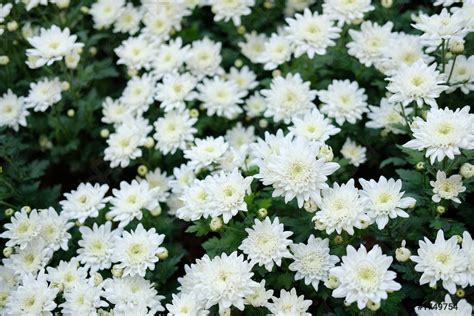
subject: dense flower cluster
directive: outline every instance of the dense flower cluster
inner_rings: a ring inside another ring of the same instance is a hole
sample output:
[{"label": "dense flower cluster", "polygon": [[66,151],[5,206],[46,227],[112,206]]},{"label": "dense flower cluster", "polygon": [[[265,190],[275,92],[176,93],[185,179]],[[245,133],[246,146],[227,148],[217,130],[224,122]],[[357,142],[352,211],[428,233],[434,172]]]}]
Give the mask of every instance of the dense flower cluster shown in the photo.
[{"label": "dense flower cluster", "polygon": [[290,0],[286,1],[228,0],[140,1],[120,0],[19,0],[0,6],[0,41],[7,43],[0,50],[0,197],[3,250],[0,268],[0,315],[158,315],[225,315],[245,313],[249,315],[355,315],[378,310],[385,315],[438,315],[439,309],[471,316],[474,279],[474,244],[472,240],[472,201],[469,196],[474,189],[474,116],[472,112],[474,83],[473,35],[474,31],[474,0],[438,0],[429,6],[407,1],[335,0]]}]

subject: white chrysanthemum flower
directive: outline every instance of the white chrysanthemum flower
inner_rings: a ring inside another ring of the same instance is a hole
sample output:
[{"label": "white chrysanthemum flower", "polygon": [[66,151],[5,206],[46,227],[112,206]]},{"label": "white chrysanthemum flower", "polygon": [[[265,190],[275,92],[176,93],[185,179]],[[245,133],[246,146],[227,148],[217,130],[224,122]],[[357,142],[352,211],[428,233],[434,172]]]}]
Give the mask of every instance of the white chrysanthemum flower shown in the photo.
[{"label": "white chrysanthemum flower", "polygon": [[47,247],[53,251],[59,250],[60,249],[64,250],[68,250],[68,242],[72,235],[68,232],[70,228],[74,226],[74,223],[67,221],[70,219],[62,214],[58,214],[54,209],[55,208],[50,207],[49,209],[45,209],[39,210],[38,216],[38,220],[40,224],[39,237],[43,239],[47,245]]},{"label": "white chrysanthemum flower", "polygon": [[57,77],[51,79],[45,78],[37,82],[32,82],[30,85],[29,95],[25,98],[25,103],[28,108],[33,108],[34,111],[39,112],[43,112],[53,105],[61,100],[61,94],[62,90],[61,83]]},{"label": "white chrysanthemum flower", "polygon": [[114,23],[114,27],[113,31],[116,33],[127,33],[132,35],[138,32],[140,28],[140,23],[142,19],[144,13],[142,7],[134,7],[132,3],[127,3],[125,7],[122,8],[120,14],[117,18]]},{"label": "white chrysanthemum flower", "polygon": [[68,262],[61,260],[58,266],[54,268],[52,267],[46,267],[47,273],[46,278],[51,284],[60,288],[66,289],[74,287],[81,281],[86,280],[87,276],[87,269],[79,265],[77,258],[73,258]]},{"label": "white chrysanthemum flower", "polygon": [[222,45],[220,42],[216,42],[212,41],[206,37],[201,40],[193,41],[190,49],[187,54],[186,61],[186,65],[189,70],[193,74],[198,77],[208,76],[212,76],[217,74],[221,72],[220,65],[222,59],[221,54],[221,49]]},{"label": "white chrysanthemum flower", "polygon": [[142,209],[153,210],[158,206],[157,194],[159,193],[159,188],[151,189],[146,181],[139,182],[133,179],[132,182],[128,183],[123,180],[120,184],[120,189],[112,189],[113,196],[110,200],[112,205],[107,215],[111,217],[113,221],[119,221],[119,227],[124,227],[134,219],[141,220],[143,216]]},{"label": "white chrysanthemum flower", "polygon": [[156,168],[152,171],[149,171],[146,175],[144,180],[138,177],[136,179],[140,182],[144,181],[147,182],[149,189],[154,191],[154,199],[160,202],[165,202],[169,195],[170,186],[169,183],[173,177],[168,176],[165,171],[162,172],[160,168]]},{"label": "white chrysanthemum flower", "polygon": [[146,73],[140,77],[137,76],[132,78],[128,81],[120,99],[120,103],[124,104],[134,112],[134,113],[141,114],[147,111],[149,107],[154,101],[155,96],[156,92],[156,79],[151,75]]},{"label": "white chrysanthemum flower", "polygon": [[247,93],[251,90],[257,87],[259,83],[256,79],[257,77],[254,72],[250,70],[248,66],[244,66],[239,69],[235,67],[232,67],[227,75],[228,80],[233,82],[237,85],[239,89]]},{"label": "white chrysanthemum flower", "polygon": [[451,73],[450,86],[446,93],[450,93],[459,88],[464,94],[468,94],[474,90],[474,56],[467,57],[463,55],[458,55],[455,60],[451,59],[447,62],[444,75],[448,78]]},{"label": "white chrysanthemum flower", "polygon": [[438,170],[436,176],[436,181],[430,181],[430,184],[433,188],[433,193],[432,200],[438,204],[441,200],[441,199],[450,200],[456,203],[462,203],[458,196],[461,193],[466,191],[466,187],[463,187],[462,176],[458,174],[452,175],[447,178],[446,172]]},{"label": "white chrysanthemum flower", "polygon": [[181,164],[180,166],[173,169],[173,174],[174,178],[169,181],[169,185],[173,193],[183,193],[192,183],[196,179],[196,175],[193,168],[187,164]]},{"label": "white chrysanthemum flower", "polygon": [[271,70],[275,69],[280,65],[290,60],[291,56],[293,52],[293,46],[289,39],[285,35],[281,34],[273,33],[270,38],[266,39],[264,46],[264,51],[256,57],[256,61],[263,64],[265,70]]},{"label": "white chrysanthemum flower", "polygon": [[181,285],[180,289],[182,293],[194,293],[198,301],[202,301],[206,310],[215,305],[219,305],[219,311],[222,312],[226,309],[234,306],[242,312],[244,310],[245,298],[253,293],[255,288],[258,287],[258,283],[252,280],[253,272],[251,272],[252,266],[249,262],[245,260],[243,255],[237,255],[236,251],[229,255],[224,253],[211,259],[206,255],[190,266],[185,267],[186,273],[184,277],[178,279]]},{"label": "white chrysanthemum flower", "polygon": [[431,64],[434,60],[434,58],[424,52],[424,46],[423,46],[419,36],[402,33],[391,33],[388,41],[381,48],[382,57],[376,64],[377,68],[386,74],[395,74],[402,65],[406,65],[408,66],[413,64],[420,60],[424,61],[427,64]]},{"label": "white chrysanthemum flower", "polygon": [[286,5],[284,10],[285,16],[293,16],[296,12],[300,12],[309,7],[317,1],[315,0],[288,0],[287,2],[286,0]]},{"label": "white chrysanthemum flower", "polygon": [[307,285],[312,285],[317,292],[318,290],[319,283],[327,281],[329,274],[329,270],[335,266],[339,261],[339,257],[330,254],[329,239],[325,239],[315,238],[314,235],[310,235],[307,244],[302,243],[290,245],[291,252],[293,253],[293,262],[288,266],[289,270],[296,272],[295,276],[295,280],[304,279],[304,283]]},{"label": "white chrysanthemum flower", "polygon": [[362,119],[362,114],[368,111],[367,96],[364,88],[360,88],[358,83],[354,81],[344,80],[333,80],[326,90],[321,90],[316,93],[322,104],[320,109],[322,113],[326,114],[329,118],[333,118],[339,125],[343,125],[346,121],[351,124],[355,124],[358,120]]},{"label": "white chrysanthemum flower", "polygon": [[172,300],[170,304],[166,304],[166,308],[168,311],[170,316],[205,316],[209,314],[209,311],[204,309],[201,303],[197,301],[195,295],[192,293],[181,293],[177,295],[172,293]]},{"label": "white chrysanthemum flower", "polygon": [[107,140],[108,147],[104,151],[105,155],[104,160],[109,161],[112,168],[119,166],[123,168],[127,167],[130,163],[131,160],[142,156],[142,152],[139,147],[144,145],[147,141],[147,134],[152,130],[152,126],[148,126],[148,121],[141,119],[133,119],[125,122],[116,129],[115,133],[112,133]]},{"label": "white chrysanthemum flower", "polygon": [[262,114],[266,109],[267,105],[264,98],[263,97],[259,92],[255,92],[254,94],[249,97],[245,100],[244,110],[246,111],[246,115],[251,118],[258,117],[262,115]]},{"label": "white chrysanthemum flower", "polygon": [[180,112],[176,111],[172,111],[165,114],[164,117],[159,118],[154,124],[156,133],[153,136],[156,141],[155,148],[161,151],[165,155],[170,154],[174,154],[178,149],[185,150],[188,144],[194,140],[194,135],[198,130],[192,126],[197,122],[197,118],[191,118],[188,110]]},{"label": "white chrysanthemum flower", "polygon": [[184,203],[181,207],[177,209],[176,216],[181,219],[188,221],[193,221],[198,219],[202,217],[202,216],[209,217],[213,210],[212,210],[210,205],[211,199],[209,191],[207,186],[207,182],[203,180],[199,180],[195,179],[182,193],[180,200]]},{"label": "white chrysanthemum flower", "polygon": [[280,267],[283,258],[293,258],[288,248],[292,243],[291,239],[287,238],[294,234],[293,232],[285,231],[283,225],[276,216],[272,222],[269,217],[266,217],[264,221],[256,219],[254,225],[250,228],[245,229],[248,235],[242,242],[239,248],[242,251],[248,256],[252,265],[257,264],[260,266],[264,266],[267,271],[271,271],[275,265]]},{"label": "white chrysanthemum flower", "polygon": [[353,246],[348,245],[346,249],[347,255],[341,258],[342,262],[341,265],[331,269],[330,274],[336,276],[340,284],[333,292],[332,296],[338,298],[345,298],[346,302],[350,304],[356,302],[359,309],[361,310],[365,308],[369,302],[375,303],[379,303],[388,297],[387,293],[400,290],[402,286],[393,280],[396,278],[396,273],[392,271],[388,270],[393,260],[391,256],[384,255],[380,247],[376,244],[369,252],[362,244],[357,251]]},{"label": "white chrysanthemum flower", "polygon": [[15,131],[19,131],[19,126],[23,126],[26,127],[27,125],[26,117],[30,114],[27,110],[24,97],[19,97],[15,95],[10,89],[0,97],[0,126],[6,126],[11,128]]},{"label": "white chrysanthemum flower", "polygon": [[102,104],[102,112],[103,116],[101,120],[103,122],[109,124],[119,125],[127,121],[132,118],[133,110],[121,101],[120,99],[114,100],[110,97],[106,97]]},{"label": "white chrysanthemum flower", "polygon": [[338,134],[342,130],[338,128],[331,124],[331,121],[319,112],[318,109],[314,109],[310,112],[308,112],[300,117],[296,117],[292,119],[293,125],[289,127],[290,134],[307,139],[309,141],[314,142],[320,145],[324,144],[332,135]]},{"label": "white chrysanthemum flower", "polygon": [[335,40],[339,38],[341,30],[339,27],[334,26],[334,23],[328,15],[311,12],[307,7],[302,14],[296,14],[294,18],[287,18],[285,22],[289,25],[284,29],[288,32],[287,38],[294,44],[294,54],[296,58],[306,53],[311,60],[316,55],[325,55],[328,47],[333,46],[336,44]]},{"label": "white chrysanthemum flower", "polygon": [[265,43],[267,40],[265,34],[260,34],[255,31],[251,31],[253,32],[243,34],[245,41],[237,43],[241,50],[241,53],[246,57],[253,63],[257,63],[260,57],[263,53],[265,49]]},{"label": "white chrysanthemum flower", "polygon": [[72,51],[80,51],[84,45],[83,43],[76,43],[77,37],[76,35],[71,35],[68,27],[62,30],[56,25],[53,25],[48,29],[41,28],[39,35],[27,39],[29,43],[33,48],[27,49],[26,52],[28,60],[26,63],[32,69],[41,67],[45,65],[50,66],[56,61],[60,61],[68,54]]},{"label": "white chrysanthemum flower", "polygon": [[265,101],[267,104],[267,108],[264,114],[267,117],[271,117],[277,122],[282,121],[287,124],[295,117],[299,115],[302,115],[314,107],[313,101],[316,96],[316,91],[310,89],[310,82],[304,82],[299,74],[289,74],[285,77],[280,76],[273,79],[269,89],[263,90],[260,93],[265,97]]},{"label": "white chrysanthemum flower", "polygon": [[124,277],[128,275],[133,276],[138,275],[144,277],[147,269],[154,271],[156,262],[160,261],[157,255],[159,246],[164,242],[165,235],[157,234],[155,228],[147,230],[144,229],[142,224],[140,223],[135,230],[131,232],[123,231],[121,237],[117,239],[112,256],[112,262],[119,262],[116,267],[124,269],[123,273]]},{"label": "white chrysanthemum flower", "polygon": [[447,43],[447,41],[462,41],[464,37],[468,32],[466,26],[466,22],[463,16],[458,14],[450,14],[445,7],[440,14],[434,14],[430,16],[425,14],[420,14],[416,23],[412,25],[414,28],[424,32],[421,36],[424,46],[428,46],[427,52],[434,52],[443,42]]},{"label": "white chrysanthemum flower", "polygon": [[250,294],[246,296],[246,300],[245,304],[248,304],[253,306],[254,307],[267,307],[269,303],[269,301],[272,297],[274,292],[273,290],[267,290],[265,287],[265,280],[262,280],[258,285],[257,287],[253,289],[253,293]]},{"label": "white chrysanthemum flower", "polygon": [[29,214],[25,209],[15,213],[11,218],[11,222],[4,225],[5,230],[0,236],[1,238],[8,239],[6,243],[6,247],[13,247],[18,245],[21,249],[25,249],[30,242],[37,238],[40,232],[41,227],[41,223],[39,221],[38,213],[36,209],[32,210]]},{"label": "white chrysanthemum flower", "polygon": [[449,108],[441,109],[433,108],[426,114],[426,121],[419,117],[416,118],[411,127],[414,138],[402,146],[420,151],[426,150],[425,156],[430,158],[432,164],[436,161],[441,161],[446,157],[452,161],[456,155],[461,155],[461,149],[474,149],[474,115],[470,113],[470,107],[466,106],[461,109],[451,110]]},{"label": "white chrysanthemum flower", "polygon": [[339,167],[338,163],[328,162],[323,159],[316,159],[319,150],[319,146],[304,139],[300,138],[293,139],[287,136],[281,144],[282,146],[272,153],[271,146],[269,156],[262,159],[257,159],[256,163],[259,167],[259,172],[255,177],[261,180],[264,185],[272,185],[274,189],[272,197],[283,196],[286,203],[296,198],[298,207],[302,208],[305,201],[311,200],[320,202],[320,190],[328,188],[327,181],[329,175],[335,172]]},{"label": "white chrysanthemum flower", "polygon": [[93,185],[90,183],[81,183],[76,190],[64,194],[65,200],[59,201],[62,208],[62,214],[71,219],[77,219],[80,223],[84,223],[85,220],[90,217],[94,218],[99,215],[99,210],[104,208],[109,199],[109,198],[104,196],[110,188],[107,184],[101,185],[97,183]]},{"label": "white chrysanthemum flower", "polygon": [[462,2],[462,0],[437,0],[432,4],[435,6],[439,6],[441,5],[445,7],[448,7],[454,4],[455,3]]},{"label": "white chrysanthemum flower", "polygon": [[214,115],[224,117],[228,119],[234,119],[243,111],[240,105],[243,103],[243,99],[247,93],[243,91],[242,92],[234,81],[228,81],[216,76],[212,79],[204,79],[203,82],[197,85],[199,93],[197,97],[202,103],[203,107],[207,110],[207,115],[210,116]]},{"label": "white chrysanthemum flower", "polygon": [[96,315],[98,308],[107,307],[108,303],[100,298],[103,293],[101,288],[93,285],[91,280],[81,280],[72,287],[67,288],[63,295],[65,302],[58,306],[62,308],[61,313],[64,315]]},{"label": "white chrysanthemum flower", "polygon": [[[406,126],[406,122],[403,116],[400,105],[395,103],[389,102],[387,98],[382,98],[380,102],[380,106],[369,106],[370,111],[367,115],[369,120],[365,126],[369,128],[382,129],[397,134],[406,133],[406,131],[400,129],[400,125],[402,126]],[[412,113],[412,109],[405,106],[404,111],[406,115]]]},{"label": "white chrysanthemum flower", "polygon": [[[4,22],[6,17],[10,14],[12,7],[13,9],[13,4],[11,3],[7,3],[5,4],[0,4],[0,23],[2,23]],[[0,34],[1,36],[1,32]]]},{"label": "white chrysanthemum flower", "polygon": [[53,254],[51,249],[46,246],[48,246],[43,239],[39,238],[31,241],[24,249],[16,248],[14,253],[8,258],[2,260],[3,264],[7,267],[14,271],[15,274],[22,276],[29,274],[36,275],[39,271],[45,267],[50,260]]},{"label": "white chrysanthemum flower", "polygon": [[403,210],[412,206],[416,203],[416,199],[409,197],[403,197],[404,192],[401,192],[402,186],[402,180],[386,179],[385,177],[381,176],[378,181],[372,180],[359,179],[362,189],[360,193],[361,198],[366,210],[367,215],[371,218],[372,222],[376,222],[379,229],[382,230],[387,225],[389,218],[392,219],[399,217],[406,218],[410,216]]},{"label": "white chrysanthemum flower", "polygon": [[183,46],[183,42],[181,38],[177,37],[166,44],[159,45],[157,53],[153,58],[153,62],[152,66],[153,70],[152,72],[158,79],[161,78],[167,74],[176,74],[183,65],[188,54],[189,48],[188,46]]},{"label": "white chrysanthemum flower", "polygon": [[125,4],[125,0],[98,0],[92,4],[89,13],[92,17],[94,22],[94,27],[97,29],[104,29],[109,27],[118,19]]},{"label": "white chrysanthemum flower", "polygon": [[451,7],[450,9],[453,14],[459,16],[457,17],[461,17],[464,21],[465,26],[468,32],[473,32],[474,30],[474,1],[472,0],[463,0],[462,2],[462,6],[460,7]]},{"label": "white chrysanthemum flower", "polygon": [[267,308],[268,308],[272,315],[283,316],[311,316],[311,313],[307,312],[308,308],[314,303],[310,300],[305,300],[304,295],[298,296],[295,288],[292,288],[290,292],[283,290],[280,291],[280,297],[272,297],[272,302],[268,304]]},{"label": "white chrysanthemum flower", "polygon": [[204,139],[195,139],[195,145],[189,149],[184,151],[184,157],[189,160],[190,160],[189,165],[193,167],[196,170],[210,166],[212,164],[217,162],[223,155],[227,150],[229,146],[222,136],[216,138],[209,136]]},{"label": "white chrysanthemum flower", "polygon": [[333,19],[338,21],[338,25],[341,26],[346,23],[349,24],[355,21],[359,20],[363,20],[365,13],[370,12],[376,8],[371,4],[371,0],[353,0],[349,1],[345,0],[325,0],[323,4],[323,12],[329,16]]},{"label": "white chrysanthemum flower", "polygon": [[145,69],[150,69],[153,58],[156,56],[157,46],[152,42],[147,39],[142,35],[135,37],[130,37],[123,41],[120,46],[119,46],[113,50],[119,58],[116,64],[123,64],[129,69],[139,70],[144,68]]},{"label": "white chrysanthemum flower", "polygon": [[444,91],[448,88],[445,84],[445,76],[436,70],[436,65],[435,63],[429,66],[422,60],[419,60],[411,65],[403,64],[392,76],[387,78],[389,82],[386,89],[393,94],[389,99],[390,102],[401,103],[405,106],[409,105],[412,102],[416,102],[419,108],[425,103],[435,108],[438,106],[436,100],[440,95]]},{"label": "white chrysanthemum flower", "polygon": [[168,15],[166,11],[162,10],[146,10],[143,19],[143,23],[145,26],[142,32],[146,37],[158,43],[160,43],[169,39],[173,29],[173,27],[177,21],[176,16]]},{"label": "white chrysanthemum flower", "polygon": [[422,273],[420,280],[420,285],[429,283],[431,287],[435,286],[437,281],[441,280],[443,286],[449,293],[454,294],[456,290],[456,285],[464,287],[469,283],[468,272],[467,274],[468,261],[458,244],[456,236],[452,236],[449,240],[445,240],[443,231],[439,230],[434,244],[426,236],[423,241],[419,241],[419,248],[416,256],[411,256],[410,259],[416,263],[415,270]]},{"label": "white chrysanthemum flower", "polygon": [[357,58],[359,62],[368,67],[378,63],[383,56],[384,49],[390,42],[392,38],[392,32],[393,22],[388,22],[381,26],[371,21],[366,21],[361,24],[360,31],[349,29],[349,34],[353,40],[347,44],[348,54]]},{"label": "white chrysanthemum flower", "polygon": [[11,292],[6,305],[6,315],[52,315],[53,310],[55,309],[57,305],[54,301],[58,293],[58,289],[52,287],[48,285],[43,271],[36,276],[29,274],[26,275],[22,278],[21,285]]},{"label": "white chrysanthemum flower", "polygon": [[[468,316],[472,315],[473,308],[471,304],[470,304],[464,299],[459,300],[457,303],[453,303],[453,302],[449,294],[446,294],[444,301],[439,303],[433,301],[429,303],[433,304],[430,306],[446,306],[446,309],[441,309],[439,310],[433,309],[429,306],[419,306],[415,307],[415,311],[417,315],[422,316],[446,316],[450,315],[455,316]],[[443,305],[437,305],[441,303]]]},{"label": "white chrysanthemum flower", "polygon": [[215,14],[214,21],[219,21],[223,20],[226,22],[231,20],[235,26],[239,26],[241,23],[241,17],[251,14],[251,9],[255,4],[255,0],[224,0],[226,1],[218,0],[208,0],[209,4],[211,7],[211,11]]},{"label": "white chrysanthemum flower", "polygon": [[165,296],[158,295],[153,283],[139,276],[132,277],[128,277],[108,279],[104,282],[104,290],[103,297],[107,299],[110,303],[114,304],[113,313],[115,315],[154,315],[159,314],[156,312],[163,312],[164,308],[160,302]]},{"label": "white chrysanthemum flower", "polygon": [[232,148],[239,149],[254,142],[256,139],[254,126],[250,126],[246,128],[242,126],[241,122],[238,122],[237,125],[227,131],[224,137],[229,144]]},{"label": "white chrysanthemum flower", "polygon": [[249,148],[246,144],[237,149],[233,147],[229,148],[229,150],[225,152],[223,156],[219,159],[217,169],[224,171],[231,172],[235,169],[240,169],[246,171],[248,170],[248,166],[246,165],[246,161],[248,154],[248,150]]},{"label": "white chrysanthemum flower", "polygon": [[191,101],[197,98],[197,93],[193,91],[197,84],[197,79],[189,73],[185,73],[183,74],[169,74],[164,76],[162,83],[158,83],[156,90],[156,95],[155,97],[157,101],[161,102],[160,107],[162,108],[167,112],[174,110],[182,111],[185,110],[186,105],[185,101]]},{"label": "white chrysanthemum flower", "polygon": [[340,151],[342,155],[345,159],[349,160],[349,163],[357,167],[366,162],[367,161],[366,152],[367,149],[365,147],[358,145],[353,141],[349,138],[347,138]]},{"label": "white chrysanthemum flower", "polygon": [[322,191],[322,201],[318,204],[320,207],[320,211],[316,212],[313,221],[318,221],[324,225],[327,234],[332,234],[335,230],[339,235],[344,230],[353,236],[355,227],[360,229],[365,226],[362,224],[370,222],[370,219],[364,211],[364,205],[362,200],[359,195],[359,190],[354,185],[354,179],[351,179],[345,184],[340,185],[335,182],[333,187]]},{"label": "white chrysanthemum flower", "polygon": [[119,236],[121,232],[119,229],[115,230],[112,230],[112,226],[110,221],[106,221],[104,225],[99,226],[94,222],[92,229],[86,226],[81,226],[79,230],[82,236],[82,239],[78,241],[79,249],[77,250],[78,254],[77,259],[83,264],[85,268],[90,269],[91,273],[92,274],[97,271],[111,268],[111,260],[115,245],[115,241]]},{"label": "white chrysanthemum flower", "polygon": [[472,238],[469,232],[465,231],[462,236],[463,239],[462,244],[462,250],[469,263],[468,264],[467,271],[468,275],[469,285],[472,286],[474,285],[474,243]]},{"label": "white chrysanthemum flower", "polygon": [[210,195],[209,207],[212,211],[211,216],[214,217],[222,216],[224,223],[228,223],[232,217],[236,215],[240,211],[247,212],[247,205],[244,199],[246,195],[251,193],[250,187],[253,177],[243,177],[237,169],[234,169],[231,173],[221,172],[205,179]]}]

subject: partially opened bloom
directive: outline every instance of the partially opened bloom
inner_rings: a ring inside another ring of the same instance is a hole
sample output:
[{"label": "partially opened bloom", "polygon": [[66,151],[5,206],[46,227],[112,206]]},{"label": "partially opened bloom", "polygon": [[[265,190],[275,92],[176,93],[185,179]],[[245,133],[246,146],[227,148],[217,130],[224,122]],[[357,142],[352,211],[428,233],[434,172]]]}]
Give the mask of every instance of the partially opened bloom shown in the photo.
[{"label": "partially opened bloom", "polygon": [[433,193],[432,200],[438,204],[442,199],[451,200],[456,203],[462,203],[458,196],[461,193],[466,191],[466,187],[463,184],[462,180],[462,176],[457,174],[447,177],[446,172],[438,170],[436,176],[436,181],[430,181],[430,184],[433,188]]}]

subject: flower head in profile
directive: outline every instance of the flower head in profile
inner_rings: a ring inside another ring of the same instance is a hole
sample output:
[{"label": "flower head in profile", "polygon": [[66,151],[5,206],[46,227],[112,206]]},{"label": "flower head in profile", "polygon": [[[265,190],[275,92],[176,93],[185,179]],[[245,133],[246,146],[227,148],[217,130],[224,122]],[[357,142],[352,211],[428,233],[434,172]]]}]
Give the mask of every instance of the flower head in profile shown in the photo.
[{"label": "flower head in profile", "polygon": [[359,309],[363,309],[370,303],[379,303],[383,300],[387,299],[388,293],[400,290],[402,286],[395,281],[396,273],[392,271],[388,270],[394,258],[383,254],[380,247],[376,245],[368,252],[363,244],[356,250],[353,246],[349,245],[346,249],[347,255],[342,257],[341,265],[331,269],[330,274],[336,276],[340,284],[333,292],[332,296],[338,298],[344,298],[350,304],[356,302]]},{"label": "flower head in profile", "polygon": [[314,303],[310,300],[306,300],[303,295],[299,296],[298,295],[295,288],[293,288],[289,291],[283,290],[280,291],[280,297],[272,296],[272,302],[268,304],[268,308],[273,315],[280,315],[278,316],[288,315],[311,316],[311,313],[307,312],[308,308]]}]

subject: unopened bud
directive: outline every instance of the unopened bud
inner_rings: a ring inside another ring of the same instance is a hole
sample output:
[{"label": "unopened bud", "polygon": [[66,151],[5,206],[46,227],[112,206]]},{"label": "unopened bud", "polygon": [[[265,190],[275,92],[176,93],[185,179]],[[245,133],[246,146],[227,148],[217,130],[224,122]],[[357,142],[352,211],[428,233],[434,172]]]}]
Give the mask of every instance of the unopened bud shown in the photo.
[{"label": "unopened bud", "polygon": [[9,258],[13,253],[13,248],[11,247],[5,247],[3,250],[3,254],[5,258]]},{"label": "unopened bud", "polygon": [[93,58],[97,53],[98,51],[96,47],[90,47],[89,49],[89,53]]},{"label": "unopened bud", "polygon": [[133,77],[137,75],[138,73],[137,69],[133,68],[129,68],[127,71],[128,76]]},{"label": "unopened bud", "polygon": [[169,254],[168,250],[164,247],[158,247],[156,255],[161,261],[166,260],[168,258]]},{"label": "unopened bud", "polygon": [[190,112],[190,116],[191,118],[195,118],[199,117],[199,111],[196,109],[191,109]]},{"label": "unopened bud", "polygon": [[157,207],[152,210],[150,210],[150,214],[155,217],[160,216],[162,212],[162,210],[161,206],[158,205]]},{"label": "unopened bud", "polygon": [[337,244],[341,244],[344,240],[342,236],[340,235],[336,235],[333,240],[335,240],[333,241]]},{"label": "unopened bud", "polygon": [[93,283],[93,285],[97,287],[98,286],[103,282],[103,278],[101,274],[97,272],[95,272],[92,277]]},{"label": "unopened bud", "polygon": [[321,231],[326,229],[326,225],[319,220],[316,220],[314,224],[315,228],[316,229]]},{"label": "unopened bud", "polygon": [[275,77],[273,78],[278,77],[282,75],[282,72],[278,69],[276,69],[272,71],[272,76]]},{"label": "unopened bud", "polygon": [[217,231],[222,228],[223,224],[223,222],[221,218],[219,217],[213,217],[210,223],[210,229],[213,231]]},{"label": "unopened bud", "polygon": [[265,208],[260,208],[257,212],[258,217],[261,218],[265,218],[268,214],[268,210]]},{"label": "unopened bud", "polygon": [[153,147],[155,144],[155,142],[153,138],[151,137],[147,137],[146,141],[144,145],[144,147],[148,149],[153,148]]},{"label": "unopened bud", "polygon": [[142,176],[142,177],[146,175],[148,171],[147,167],[144,165],[139,165],[137,169],[137,173],[141,176]]},{"label": "unopened bud", "polygon": [[75,116],[75,110],[73,109],[69,109],[67,112],[67,116],[72,118],[73,117]]},{"label": "unopened bud", "polygon": [[109,130],[107,129],[102,129],[100,132],[100,136],[103,138],[108,138],[110,134]]},{"label": "unopened bud", "polygon": [[0,65],[7,65],[10,61],[9,57],[5,55],[1,55],[0,58]]},{"label": "unopened bud", "polygon": [[457,289],[456,292],[456,296],[460,298],[463,298],[465,295],[465,291],[462,289]]},{"label": "unopened bud", "polygon": [[234,63],[234,66],[238,68],[242,67],[243,65],[243,61],[240,59],[236,59]]},{"label": "unopened bud", "polygon": [[450,52],[453,54],[458,55],[463,53],[465,48],[463,43],[461,41],[457,41],[450,44]]},{"label": "unopened bud", "polygon": [[21,208],[21,212],[23,212],[30,213],[31,211],[32,210],[30,206],[24,206]]},{"label": "unopened bud", "polygon": [[62,91],[68,91],[70,88],[70,83],[67,81],[62,81],[61,83],[61,87]]},{"label": "unopened bud", "polygon": [[262,128],[264,128],[268,127],[268,121],[265,119],[260,119],[259,122],[259,126]]},{"label": "unopened bud", "polygon": [[380,307],[381,306],[380,302],[374,302],[370,300],[367,303],[367,308],[372,311],[377,311]]},{"label": "unopened bud", "polygon": [[304,202],[304,208],[307,212],[312,213],[316,212],[318,208],[318,206],[316,204],[313,200],[309,200]]},{"label": "unopened bud", "polygon": [[441,215],[445,213],[446,212],[446,208],[443,206],[440,205],[436,207],[436,210],[437,214]]},{"label": "unopened bud", "polygon": [[411,255],[411,251],[407,248],[404,247],[404,244],[403,246],[396,249],[395,254],[396,260],[400,262],[405,262],[409,259]]},{"label": "unopened bud", "polygon": [[237,28],[237,32],[242,35],[243,34],[247,31],[246,30],[245,26],[241,25]]},{"label": "unopened bud", "polygon": [[425,163],[423,162],[418,162],[416,165],[416,170],[421,171],[425,169]]},{"label": "unopened bud", "polygon": [[337,277],[333,275],[329,275],[328,279],[325,283],[325,286],[330,289],[334,289],[338,287],[340,284],[340,283]]},{"label": "unopened bud", "polygon": [[70,0],[56,0],[56,3],[55,1],[56,6],[60,9],[64,9],[68,8],[70,4]]},{"label": "unopened bud", "polygon": [[80,11],[84,14],[88,14],[89,12],[89,8],[85,6],[82,6],[80,9]]},{"label": "unopened bud", "polygon": [[381,0],[381,5],[385,8],[391,8],[393,4],[393,0]]},{"label": "unopened bud", "polygon": [[119,267],[118,265],[114,265],[112,268],[111,272],[113,276],[117,278],[121,278],[123,274],[124,269]]},{"label": "unopened bud", "polygon": [[469,163],[465,163],[461,166],[460,170],[460,174],[466,179],[468,179],[474,176],[474,165],[473,165]]},{"label": "unopened bud", "polygon": [[15,21],[11,21],[7,23],[7,30],[11,32],[13,32],[17,30],[19,26],[17,22]]},{"label": "unopened bud", "polygon": [[5,216],[9,217],[13,215],[14,214],[14,210],[11,208],[9,208],[5,210]]}]

